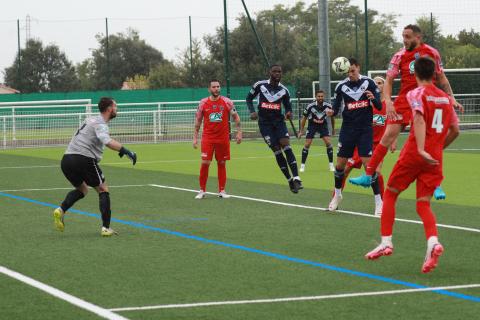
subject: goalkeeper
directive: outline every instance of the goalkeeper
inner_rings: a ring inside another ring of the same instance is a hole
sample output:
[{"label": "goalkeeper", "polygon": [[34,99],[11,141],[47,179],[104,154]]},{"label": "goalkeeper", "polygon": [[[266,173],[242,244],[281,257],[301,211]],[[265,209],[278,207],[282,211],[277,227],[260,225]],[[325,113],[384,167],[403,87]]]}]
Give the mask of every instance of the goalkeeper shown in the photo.
[{"label": "goalkeeper", "polygon": [[107,146],[108,148],[119,152],[119,157],[127,156],[132,162],[134,166],[138,158],[135,153],[127,149],[120,143],[110,137],[107,123],[117,116],[117,104],[112,98],[102,97],[98,104],[100,115],[96,116],[88,117],[72,138],[61,161],[61,169],[67,180],[76,188],[67,194],[60,207],[54,210],[53,214],[54,218],[55,226],[58,230],[63,232],[64,228],[64,216],[67,210],[71,208],[77,201],[85,197],[88,192],[88,186],[93,187],[97,192],[99,196],[99,204],[102,220],[101,236],[110,236],[117,234],[110,226],[111,215],[109,189],[105,182],[105,178],[98,164],[102,158],[104,147]]}]

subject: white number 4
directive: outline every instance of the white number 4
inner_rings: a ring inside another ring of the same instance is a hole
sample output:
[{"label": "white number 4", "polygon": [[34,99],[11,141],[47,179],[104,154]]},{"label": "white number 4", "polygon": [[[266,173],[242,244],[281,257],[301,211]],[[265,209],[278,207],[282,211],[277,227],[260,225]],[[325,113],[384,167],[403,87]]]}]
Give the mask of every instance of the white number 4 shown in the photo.
[{"label": "white number 4", "polygon": [[432,126],[430,126],[434,129],[436,129],[436,133],[441,133],[443,129],[442,117],[443,109],[435,109],[435,111],[433,117]]}]

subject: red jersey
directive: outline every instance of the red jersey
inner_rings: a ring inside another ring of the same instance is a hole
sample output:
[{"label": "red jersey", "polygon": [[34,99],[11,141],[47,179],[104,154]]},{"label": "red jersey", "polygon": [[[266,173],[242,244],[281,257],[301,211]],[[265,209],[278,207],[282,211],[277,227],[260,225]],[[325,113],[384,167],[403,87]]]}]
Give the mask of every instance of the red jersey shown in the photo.
[{"label": "red jersey", "polygon": [[234,107],[233,102],[229,99],[220,95],[218,100],[213,101],[208,97],[201,100],[196,113],[196,119],[200,120],[203,116],[203,124],[202,141],[207,141],[213,143],[223,143],[229,141],[229,120],[230,112]]},{"label": "red jersey", "polygon": [[375,109],[377,108],[373,108],[373,141],[374,145],[379,143],[385,131],[386,127],[386,106],[385,101],[382,101],[382,109],[380,110]]},{"label": "red jersey", "polygon": [[[458,118],[454,110],[452,101],[448,95],[434,85],[428,85],[419,87],[407,93],[407,100],[412,109],[413,116],[418,113],[422,114],[424,118],[426,126],[425,149],[433,158],[442,162],[443,149],[446,136],[451,125],[458,123]],[[408,139],[400,155],[399,161],[406,166],[410,166],[415,167],[426,163],[422,157],[418,153],[414,130],[414,126],[412,125]]]},{"label": "red jersey", "polygon": [[432,58],[435,62],[435,70],[436,74],[443,74],[443,66],[439,52],[435,48],[423,43],[418,47],[410,51],[403,48],[396,53],[392,58],[388,68],[387,75],[395,79],[400,73],[401,79],[401,87],[398,96],[394,102],[395,108],[398,110],[403,110],[410,109],[406,98],[408,92],[417,87],[416,79],[414,73],[414,63],[417,58],[427,56]]}]

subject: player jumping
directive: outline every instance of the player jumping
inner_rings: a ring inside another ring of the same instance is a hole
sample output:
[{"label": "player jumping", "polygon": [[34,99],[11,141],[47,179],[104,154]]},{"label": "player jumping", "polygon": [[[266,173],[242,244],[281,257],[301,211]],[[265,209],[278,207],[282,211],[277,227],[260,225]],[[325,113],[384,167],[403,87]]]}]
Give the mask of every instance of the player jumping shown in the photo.
[{"label": "player jumping", "polygon": [[[370,161],[367,166],[366,174],[359,177],[348,179],[352,184],[359,185],[366,187],[370,186],[374,174],[379,164],[383,161],[388,149],[397,138],[401,131],[410,124],[412,117],[412,112],[406,98],[407,93],[417,87],[417,83],[414,74],[414,67],[415,61],[421,57],[427,56],[432,58],[435,62],[435,72],[434,83],[451,97],[456,108],[463,111],[463,106],[455,100],[450,84],[444,73],[440,55],[438,51],[432,47],[422,42],[422,33],[420,28],[416,25],[407,25],[404,29],[402,34],[404,47],[393,56],[388,68],[384,90],[387,118],[387,125],[386,130]],[[401,76],[401,88],[398,97],[392,103],[392,92],[393,80],[400,74]],[[440,193],[440,199],[443,195],[441,189],[436,191]]]},{"label": "player jumping", "polygon": [[[270,79],[256,82],[252,87],[246,98],[246,103],[250,112],[250,118],[253,120],[258,120],[259,129],[266,143],[274,153],[277,163],[289,184],[290,190],[294,193],[303,188],[298,172],[296,159],[290,144],[288,131],[285,123],[285,119],[292,119],[292,108],[288,89],[280,82],[282,75],[282,69],[280,65],[272,65],[270,68]],[[253,103],[253,99],[258,96],[258,114],[255,110]],[[281,106],[282,102],[285,109],[285,116],[281,111]],[[282,154],[285,153],[286,158]],[[289,167],[291,171],[290,175]]]},{"label": "player jumping", "polygon": [[[335,185],[334,194],[328,208],[329,212],[337,209],[339,204],[342,200],[342,184],[344,180],[344,172],[348,158],[353,157],[354,149],[358,147],[358,153],[364,165],[369,161],[372,151],[373,130],[372,129],[373,107],[380,110],[382,106],[378,88],[372,79],[360,74],[360,65],[356,59],[350,58],[350,66],[347,78],[339,83],[335,90],[335,97],[333,105],[333,111],[326,111],[330,115],[336,115],[340,110],[341,104],[343,100],[345,106],[342,115],[343,120],[339,136],[337,159],[334,175],[335,179]],[[378,180],[375,179],[373,183],[378,185]]]},{"label": "player jumping", "polygon": [[427,57],[420,57],[415,61],[414,70],[418,84],[418,88],[412,90],[406,94],[407,102],[413,113],[413,123],[408,139],[397,162],[392,170],[384,196],[383,212],[381,218],[381,244],[364,256],[368,259],[376,259],[393,253],[392,233],[395,216],[395,206],[399,193],[406,189],[412,182],[416,181],[417,212],[423,222],[427,243],[427,249],[425,259],[422,268],[422,273],[428,273],[437,266],[438,260],[444,250],[443,246],[439,243],[435,216],[430,207],[430,201],[435,189],[441,182],[443,178],[442,169],[442,162],[443,150],[459,135],[458,119],[453,108],[453,99],[433,84],[434,73],[437,68],[434,61]]},{"label": "player jumping", "polygon": [[306,133],[306,138],[304,147],[302,151],[302,161],[300,169],[300,173],[305,171],[305,164],[308,156],[309,150],[316,133],[318,132],[326,147],[330,171],[334,172],[333,155],[333,148],[331,144],[330,135],[326,119],[327,115],[327,109],[333,109],[330,103],[324,101],[325,92],[322,90],[318,90],[315,94],[316,101],[311,103],[304,109],[299,132],[297,137],[301,138],[307,120],[308,118],[308,125]]},{"label": "player jumping", "polygon": [[201,158],[202,158],[199,178],[200,190],[194,199],[204,199],[206,192],[206,185],[208,177],[209,168],[214,152],[217,163],[218,173],[218,194],[220,198],[229,198],[230,196],[225,192],[226,180],[226,161],[230,159],[229,122],[230,115],[234,119],[237,131],[236,138],[237,145],[241,143],[242,137],[240,118],[235,109],[232,100],[220,95],[220,82],[217,80],[210,80],[208,89],[210,93],[209,97],[202,99],[198,107],[195,118],[195,127],[193,139],[193,146],[196,150],[198,146],[198,135],[203,119],[203,129],[201,143]]}]

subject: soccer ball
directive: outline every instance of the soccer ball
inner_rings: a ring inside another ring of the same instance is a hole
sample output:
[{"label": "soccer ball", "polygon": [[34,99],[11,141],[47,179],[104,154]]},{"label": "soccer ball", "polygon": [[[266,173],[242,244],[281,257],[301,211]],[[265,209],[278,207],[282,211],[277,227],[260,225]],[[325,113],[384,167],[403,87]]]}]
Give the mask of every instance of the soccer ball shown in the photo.
[{"label": "soccer ball", "polygon": [[348,59],[344,57],[337,57],[332,63],[332,67],[333,71],[337,74],[342,75],[347,73],[350,67],[350,63]]}]

